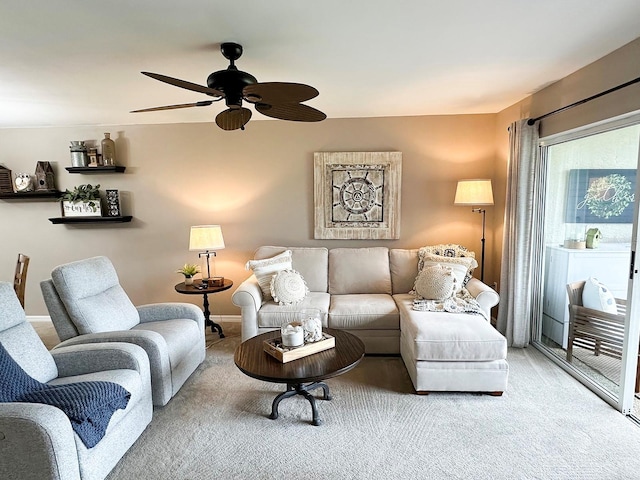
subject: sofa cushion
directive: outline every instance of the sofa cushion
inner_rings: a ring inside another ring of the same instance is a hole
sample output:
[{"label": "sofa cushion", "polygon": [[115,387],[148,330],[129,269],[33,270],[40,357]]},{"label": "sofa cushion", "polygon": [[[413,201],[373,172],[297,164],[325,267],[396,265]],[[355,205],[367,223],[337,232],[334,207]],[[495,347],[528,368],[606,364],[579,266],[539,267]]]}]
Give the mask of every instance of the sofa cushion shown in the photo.
[{"label": "sofa cushion", "polygon": [[418,249],[389,249],[389,257],[390,269],[393,293],[407,293],[413,289],[415,280],[418,274]]},{"label": "sofa cushion", "polygon": [[394,297],[400,311],[400,319],[402,335],[406,337],[412,345],[415,361],[443,361],[480,362],[506,359],[507,351],[507,340],[481,316],[465,313],[431,312],[416,311],[412,309],[413,296],[399,294]]},{"label": "sofa cushion", "polygon": [[324,247],[293,247],[269,246],[262,246],[257,249],[254,255],[254,259],[259,259],[271,257],[290,249],[292,256],[292,268],[299,272],[305,280],[310,291],[317,292],[328,292],[328,249]]},{"label": "sofa cushion", "polygon": [[391,279],[389,265],[389,252],[387,247],[373,247],[371,248],[334,248],[329,251],[329,293],[333,295],[358,294],[391,294]]},{"label": "sofa cushion", "polygon": [[252,270],[257,279],[260,287],[263,293],[264,299],[268,300],[272,298],[270,287],[272,277],[279,271],[292,268],[291,254],[291,250],[286,250],[281,253],[268,258],[249,260],[244,267]]},{"label": "sofa cushion", "polygon": [[328,328],[357,330],[355,329],[399,329],[399,313],[393,298],[386,294],[351,294],[349,295],[332,295],[329,309]]},{"label": "sofa cushion", "polygon": [[296,271],[292,269],[286,269],[278,272],[272,278],[270,286],[270,291],[274,301],[280,305],[293,305],[298,303],[303,300],[309,291],[303,277]]},{"label": "sofa cushion", "polygon": [[471,257],[446,257],[428,253],[423,253],[419,256],[422,260],[422,266],[420,272],[429,267],[436,266],[445,266],[451,268],[457,280],[455,291],[459,292],[468,281],[467,277],[473,270],[478,265],[476,260]]},{"label": "sofa cushion", "polygon": [[257,314],[258,327],[263,328],[279,328],[281,324],[295,320],[299,320],[299,312],[306,308],[316,308],[320,310],[322,318],[323,326],[327,326],[327,314],[330,302],[330,294],[323,292],[309,292],[305,298],[300,302],[294,305],[286,305],[282,306],[272,301],[264,302]]}]

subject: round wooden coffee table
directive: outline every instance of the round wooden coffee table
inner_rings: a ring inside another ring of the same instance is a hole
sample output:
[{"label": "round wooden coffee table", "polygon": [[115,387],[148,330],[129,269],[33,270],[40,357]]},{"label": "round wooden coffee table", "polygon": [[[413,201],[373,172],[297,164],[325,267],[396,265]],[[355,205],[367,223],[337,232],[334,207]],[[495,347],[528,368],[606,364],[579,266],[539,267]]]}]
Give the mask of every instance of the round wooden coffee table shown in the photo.
[{"label": "round wooden coffee table", "polygon": [[250,377],[269,382],[286,384],[287,388],[285,392],[279,394],[273,401],[270,419],[278,419],[278,405],[284,399],[296,395],[302,395],[310,402],[312,410],[312,425],[321,425],[314,396],[309,391],[322,387],[324,395],[322,399],[331,400],[328,386],[323,380],[340,375],[354,368],[364,356],[364,344],[359,338],[349,333],[339,330],[327,328],[323,328],[324,332],[334,337],[336,347],[285,363],[281,362],[264,351],[263,346],[264,340],[281,336],[279,330],[262,334],[247,340],[237,347],[234,356],[235,365],[244,373]]}]

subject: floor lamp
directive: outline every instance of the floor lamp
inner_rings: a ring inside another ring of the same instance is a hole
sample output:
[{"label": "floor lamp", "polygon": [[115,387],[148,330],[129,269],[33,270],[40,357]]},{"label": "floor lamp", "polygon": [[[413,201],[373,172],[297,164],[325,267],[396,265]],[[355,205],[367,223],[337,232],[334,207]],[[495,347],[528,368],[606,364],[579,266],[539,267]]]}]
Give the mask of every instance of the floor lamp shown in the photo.
[{"label": "floor lamp", "polygon": [[486,210],[480,206],[494,205],[491,180],[489,179],[472,179],[468,180],[462,180],[458,181],[454,203],[454,205],[465,206],[473,206],[472,212],[482,214],[481,261],[481,271],[480,280],[484,282],[485,243],[485,228]]},{"label": "floor lamp", "polygon": [[[216,250],[224,249],[225,246],[220,225],[199,225],[191,227],[190,234],[189,251],[199,251],[199,258],[206,257],[207,261],[207,277],[201,281],[208,286],[212,281],[210,270],[210,263],[209,261],[211,256],[216,256]],[[214,265],[214,275],[215,273],[215,263]]]}]

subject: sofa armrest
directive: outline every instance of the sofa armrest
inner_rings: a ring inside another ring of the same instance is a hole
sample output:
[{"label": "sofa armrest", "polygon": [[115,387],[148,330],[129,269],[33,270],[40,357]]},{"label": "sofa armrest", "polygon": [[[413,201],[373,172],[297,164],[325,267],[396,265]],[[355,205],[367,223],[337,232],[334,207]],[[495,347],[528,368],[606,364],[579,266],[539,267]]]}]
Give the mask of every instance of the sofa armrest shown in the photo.
[{"label": "sofa armrest", "polygon": [[50,405],[31,403],[0,403],[0,443],[2,447],[2,455],[0,455],[0,478],[10,480],[31,478],[36,479],[53,478],[63,480],[81,480],[75,439],[69,418],[59,409]]},{"label": "sofa armrest", "polygon": [[197,322],[202,331],[204,328],[204,315],[200,307],[190,303],[174,302],[168,302],[166,303],[160,303],[141,305],[136,307],[140,317],[140,323],[177,319],[191,319]]},{"label": "sofa armrest", "polygon": [[499,296],[497,292],[486,284],[475,278],[472,278],[468,283],[466,287],[470,294],[474,297],[481,307],[490,318],[490,310],[499,303]]},{"label": "sofa armrest", "polygon": [[150,375],[149,358],[143,347],[130,343],[116,342],[102,343],[99,338],[94,339],[97,343],[78,343],[87,335],[77,337],[63,342],[50,351],[58,369],[59,378],[98,372],[108,370],[126,369],[135,370],[145,379],[150,383]]},{"label": "sofa armrest", "polygon": [[241,283],[232,295],[231,299],[234,305],[241,307],[242,341],[257,335],[258,331],[257,314],[263,302],[263,293],[254,274]]},{"label": "sofa armrest", "polygon": [[263,300],[263,294],[256,277],[253,274],[242,282],[234,292],[231,297],[233,304],[242,308],[247,307],[253,308],[256,312],[261,307]]}]

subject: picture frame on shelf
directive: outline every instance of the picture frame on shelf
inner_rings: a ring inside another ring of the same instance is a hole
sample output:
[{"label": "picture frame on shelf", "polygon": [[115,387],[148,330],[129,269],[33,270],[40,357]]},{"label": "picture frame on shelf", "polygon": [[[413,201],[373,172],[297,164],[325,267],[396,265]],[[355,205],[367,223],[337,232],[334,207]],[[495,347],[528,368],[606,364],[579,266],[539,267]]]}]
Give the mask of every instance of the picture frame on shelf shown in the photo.
[{"label": "picture frame on shelf", "polygon": [[114,217],[118,217],[122,215],[120,200],[119,191],[116,189],[106,189],[106,212],[107,216]]}]

